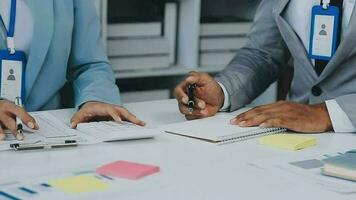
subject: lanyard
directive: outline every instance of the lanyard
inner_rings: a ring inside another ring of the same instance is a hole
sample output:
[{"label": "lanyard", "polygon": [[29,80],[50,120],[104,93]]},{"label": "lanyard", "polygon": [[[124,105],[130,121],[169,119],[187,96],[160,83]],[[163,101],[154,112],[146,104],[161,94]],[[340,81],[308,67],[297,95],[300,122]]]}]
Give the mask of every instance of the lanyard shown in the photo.
[{"label": "lanyard", "polygon": [[[7,30],[7,47],[10,53],[11,54],[15,54],[15,48],[14,35],[15,29],[16,13],[16,9],[17,1],[15,0],[11,0],[10,21],[9,19],[9,30]],[[0,16],[1,21],[5,29],[6,29],[6,27],[2,17]]]}]

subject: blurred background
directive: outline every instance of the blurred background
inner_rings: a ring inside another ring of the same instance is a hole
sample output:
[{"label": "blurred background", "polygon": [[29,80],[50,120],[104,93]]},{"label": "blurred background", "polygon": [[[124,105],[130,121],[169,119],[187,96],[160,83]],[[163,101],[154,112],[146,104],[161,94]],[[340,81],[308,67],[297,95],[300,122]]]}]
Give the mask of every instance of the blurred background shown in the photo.
[{"label": "blurred background", "polygon": [[[223,69],[233,57],[237,49],[244,45],[260,0],[129,0],[95,0],[102,25],[102,36],[119,86],[122,94],[122,99],[125,103],[165,99],[172,98],[172,92],[176,84],[180,82],[189,71],[201,71],[215,74]],[[266,92],[252,103],[256,105],[275,101],[277,97],[277,85],[273,84]]]}]

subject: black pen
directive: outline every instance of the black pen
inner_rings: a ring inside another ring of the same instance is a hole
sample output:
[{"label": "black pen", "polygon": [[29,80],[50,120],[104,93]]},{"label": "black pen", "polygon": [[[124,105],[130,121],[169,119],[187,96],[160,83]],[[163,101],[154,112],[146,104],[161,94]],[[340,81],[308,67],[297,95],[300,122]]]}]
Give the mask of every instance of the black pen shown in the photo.
[{"label": "black pen", "polygon": [[189,87],[187,89],[188,97],[188,109],[190,113],[192,113],[194,109],[195,103],[195,97],[194,93],[195,93],[196,84],[191,84],[187,86]]},{"label": "black pen", "polygon": [[[17,115],[16,118],[16,128],[17,130],[16,139],[21,140],[25,139],[24,138],[23,133],[23,124],[21,120]],[[16,97],[15,100],[15,104],[20,107],[22,108],[23,107],[22,102],[20,97]]]}]

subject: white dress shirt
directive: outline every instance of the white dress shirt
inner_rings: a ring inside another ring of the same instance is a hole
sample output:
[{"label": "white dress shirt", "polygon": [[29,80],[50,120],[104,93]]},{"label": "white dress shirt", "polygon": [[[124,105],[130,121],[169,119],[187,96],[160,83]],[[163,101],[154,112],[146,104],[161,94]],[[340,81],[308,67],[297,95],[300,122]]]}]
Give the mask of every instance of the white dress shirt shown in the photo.
[{"label": "white dress shirt", "polygon": [[[292,26],[294,30],[301,40],[307,52],[309,48],[309,44],[311,27],[311,13],[312,7],[316,5],[320,5],[320,0],[290,0],[285,16],[286,21]],[[356,132],[356,129],[353,125],[351,121],[346,114],[335,100],[327,100],[326,104],[332,123],[333,128],[335,132]],[[341,39],[343,39],[345,33],[349,23],[355,4],[355,0],[344,0],[343,7],[342,25]],[[227,109],[230,107],[231,103],[225,86],[220,83],[219,84],[223,90],[225,97],[224,105],[223,106],[222,111]]]},{"label": "white dress shirt", "polygon": [[[15,32],[14,36],[15,44],[15,48],[18,50],[24,51],[26,55],[27,56],[28,56],[33,34],[33,18],[30,9],[27,4],[25,0],[17,0],[16,18],[15,27]],[[11,0],[0,0],[0,13],[3,20],[5,24],[7,30],[8,30],[10,15],[10,10]],[[2,31],[2,27],[1,30],[0,28],[1,34],[5,34],[4,37],[6,40],[6,33]],[[2,26],[1,23],[0,26]]]}]

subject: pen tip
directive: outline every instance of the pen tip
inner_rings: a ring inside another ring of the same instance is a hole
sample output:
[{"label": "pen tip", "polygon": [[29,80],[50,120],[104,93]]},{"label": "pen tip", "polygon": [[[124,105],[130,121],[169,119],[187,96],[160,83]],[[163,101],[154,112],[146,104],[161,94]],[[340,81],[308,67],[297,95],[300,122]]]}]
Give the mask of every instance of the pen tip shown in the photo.
[{"label": "pen tip", "polygon": [[20,131],[18,131],[16,137],[16,139],[20,141],[24,140],[24,136],[22,130]]}]

